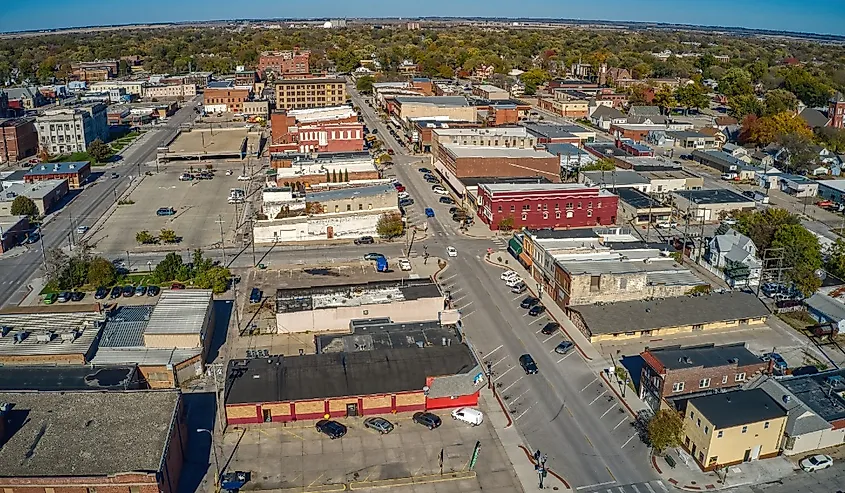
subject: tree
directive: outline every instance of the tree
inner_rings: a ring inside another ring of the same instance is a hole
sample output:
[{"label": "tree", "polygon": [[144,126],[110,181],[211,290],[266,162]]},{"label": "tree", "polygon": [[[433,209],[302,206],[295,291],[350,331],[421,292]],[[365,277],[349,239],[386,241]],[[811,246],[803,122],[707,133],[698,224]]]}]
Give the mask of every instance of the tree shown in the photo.
[{"label": "tree", "polygon": [[826,105],[832,91],[830,87],[822,82],[802,67],[791,67],[784,72],[783,81],[781,87],[793,93],[794,95],[808,106],[813,107]]},{"label": "tree", "polygon": [[221,266],[213,266],[197,274],[194,280],[194,285],[201,289],[211,289],[214,294],[219,294],[225,292],[229,285],[232,275],[229,269]]},{"label": "tree", "polygon": [[538,87],[544,83],[551,80],[551,75],[548,71],[538,68],[533,68],[521,74],[520,78],[525,85],[525,90],[526,94],[531,95],[535,94]]},{"label": "tree", "polygon": [[824,265],[824,269],[829,273],[839,278],[845,277],[845,242],[841,239],[837,239],[834,244],[829,247]]},{"label": "tree", "polygon": [[509,231],[513,230],[514,224],[514,219],[511,215],[500,219],[498,226],[498,230],[503,231]]},{"label": "tree", "polygon": [[817,139],[821,142],[824,143],[827,148],[837,153],[841,153],[845,152],[845,129],[830,127],[821,127],[815,130]]},{"label": "tree", "polygon": [[201,249],[195,249],[192,254],[192,258],[193,272],[195,276],[206,271],[210,269],[214,266],[214,262],[209,258],[205,257]]},{"label": "tree", "polygon": [[31,218],[37,217],[39,213],[37,206],[30,198],[19,194],[13,201],[10,208],[11,215],[16,216],[27,216]]},{"label": "tree", "polygon": [[789,133],[779,137],[777,142],[782,146],[787,157],[786,160],[788,169],[792,172],[808,171],[814,167],[818,159],[818,155],[814,148],[814,144],[809,136],[803,133]]},{"label": "tree", "polygon": [[727,70],[718,83],[718,91],[726,96],[731,97],[740,95],[753,93],[753,88],[751,80],[751,75],[743,69],[734,67]]},{"label": "tree", "polygon": [[683,84],[678,87],[674,93],[674,97],[680,107],[681,105],[685,110],[685,114],[688,114],[690,109],[693,108],[699,109],[702,107],[706,107],[709,105],[710,99],[705,88],[696,82],[691,84]]},{"label": "tree", "polygon": [[95,139],[89,146],[87,150],[89,156],[98,162],[104,162],[108,160],[113,154],[112,148],[99,139]]},{"label": "tree", "polygon": [[158,283],[170,281],[177,279],[184,266],[181,256],[174,252],[170,252],[166,256],[156,267],[152,275]]},{"label": "tree", "polygon": [[661,108],[661,112],[668,114],[672,108],[676,106],[677,102],[672,91],[668,86],[663,86],[654,94],[653,103]]},{"label": "tree", "polygon": [[317,202],[310,202],[306,201],[305,208],[305,212],[310,215],[321,214],[325,212],[325,208],[321,203]]},{"label": "tree", "polygon": [[779,229],[788,226],[801,224],[799,219],[784,209],[776,208],[770,208],[760,211],[736,211],[733,215],[737,222],[734,229],[750,238],[756,246],[759,252],[763,252],[771,246],[774,239],[775,232]]},{"label": "tree", "polygon": [[379,236],[389,239],[400,236],[403,232],[404,226],[401,215],[397,213],[385,213],[380,216],[376,226],[376,230]]},{"label": "tree", "polygon": [[356,90],[360,93],[368,94],[372,92],[373,86],[375,81],[373,77],[368,75],[360,77],[356,80]]},{"label": "tree", "polygon": [[92,259],[88,266],[87,280],[90,285],[99,287],[112,285],[115,281],[117,275],[117,271],[114,265],[106,259],[101,257],[97,257]]},{"label": "tree", "polygon": [[753,115],[757,117],[762,116],[764,109],[763,104],[754,94],[746,94],[735,96],[729,99],[730,113],[733,116],[738,119],[742,119],[749,115]]},{"label": "tree", "polygon": [[670,409],[660,409],[648,423],[648,439],[656,454],[660,454],[667,449],[678,446],[681,442],[683,434],[683,422],[678,412]]},{"label": "tree", "polygon": [[173,229],[161,229],[159,236],[160,241],[167,244],[177,243],[179,240],[175,233]]},{"label": "tree", "polygon": [[775,89],[767,92],[764,97],[764,102],[765,106],[764,115],[768,116],[784,112],[793,112],[797,111],[799,101],[794,94],[786,90],[780,89]]},{"label": "tree", "polygon": [[60,248],[52,248],[47,250],[45,256],[46,275],[49,282],[57,282],[60,274],[69,262],[69,256],[63,252]]},{"label": "tree", "polygon": [[760,145],[767,145],[771,143],[776,142],[783,136],[789,134],[795,134],[802,135],[808,138],[812,138],[812,131],[805,121],[797,115],[787,112],[783,112],[774,115],[757,118],[746,118],[743,122],[743,126],[741,132],[741,140],[744,142],[754,143]]},{"label": "tree", "polygon": [[632,106],[639,106],[650,105],[652,102],[654,97],[649,87],[643,84],[636,84],[630,88],[629,103]]},{"label": "tree", "polygon": [[791,268],[786,273],[786,277],[806,296],[811,296],[821,285],[821,279],[815,274],[822,264],[822,258],[818,238],[803,226],[794,224],[779,228],[775,233],[772,243],[772,248],[783,248],[784,265]]},{"label": "tree", "polygon": [[580,171],[613,171],[616,167],[614,161],[609,158],[601,158],[594,162],[581,167]]},{"label": "tree", "polygon": [[151,234],[146,229],[137,233],[135,237],[136,241],[140,244],[149,244],[154,243],[158,240]]}]

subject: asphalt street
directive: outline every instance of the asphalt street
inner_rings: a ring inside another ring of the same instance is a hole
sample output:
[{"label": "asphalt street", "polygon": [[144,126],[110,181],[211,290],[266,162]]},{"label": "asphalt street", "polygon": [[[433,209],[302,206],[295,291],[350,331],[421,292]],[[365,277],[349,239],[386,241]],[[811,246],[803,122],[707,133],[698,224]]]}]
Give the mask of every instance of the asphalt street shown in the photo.
[{"label": "asphalt street", "polygon": [[[461,310],[465,333],[484,361],[493,365],[493,378],[526,444],[547,454],[550,467],[564,476],[573,487],[584,491],[630,484],[653,484],[658,490],[663,487],[647,462],[647,449],[637,438],[628,416],[577,352],[573,351],[563,357],[554,353],[554,348],[563,338],[561,331],[550,336],[539,333],[547,320],[543,317],[533,318],[517,305],[525,295],[514,296],[499,278],[502,271],[485,262],[484,257],[488,248],[504,250],[504,238],[474,239],[461,234],[446,212],[449,207],[440,203],[416,168],[430,165],[426,160],[394,165],[394,171],[416,202],[406,210],[409,220],[418,224],[428,222],[428,238],[425,243],[429,254],[444,256],[446,246],[454,246],[459,252],[439,278],[444,288],[450,290],[457,307]],[[369,127],[378,129],[381,139],[399,155],[407,152],[391,138],[386,127],[354,90],[350,90],[354,101],[361,109]],[[519,355],[530,353],[541,369],[537,375],[525,375],[518,363]],[[435,218],[426,219],[421,213],[426,206],[435,209]],[[648,492],[652,485],[641,489]]]},{"label": "asphalt street", "polygon": [[[64,207],[47,220],[42,229],[42,237],[41,241],[28,247],[26,251],[21,254],[0,259],[0,306],[18,304],[27,294],[29,280],[39,271],[43,274],[42,248],[46,251],[72,243],[75,238],[72,232],[80,225],[91,226],[115,202],[117,197],[130,185],[131,179],[138,179],[138,175],[146,171],[150,161],[154,163],[156,149],[174,136],[180,125],[195,117],[195,100],[187,104],[169,119],[168,125],[149,131],[123,153],[123,158],[113,165],[93,168],[89,183]],[[118,173],[118,179],[109,178],[110,173]]]}]

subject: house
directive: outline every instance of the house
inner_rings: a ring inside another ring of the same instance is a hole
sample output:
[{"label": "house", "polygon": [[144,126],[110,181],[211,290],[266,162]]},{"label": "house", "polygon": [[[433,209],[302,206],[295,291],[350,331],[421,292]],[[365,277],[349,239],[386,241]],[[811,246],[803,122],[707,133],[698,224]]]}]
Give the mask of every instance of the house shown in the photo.
[{"label": "house", "polygon": [[812,108],[807,107],[800,112],[798,116],[804,120],[811,128],[818,128],[827,126],[830,119],[822,111]]},{"label": "house", "polygon": [[591,154],[570,143],[556,143],[554,144],[544,144],[547,151],[552,154],[560,157],[561,169],[569,171],[577,170],[586,165],[595,162],[596,158]]},{"label": "house", "polygon": [[659,117],[663,116],[658,106],[631,106],[628,112],[628,116],[633,118],[640,117]]},{"label": "house", "polygon": [[822,180],[818,181],[818,196],[823,199],[830,200],[837,203],[845,203],[845,179],[838,179],[836,180]]},{"label": "house", "polygon": [[749,389],[694,398],[687,401],[687,408],[684,417],[684,437],[682,446],[696,461],[703,471],[710,471],[728,466],[777,456],[780,452],[781,439],[785,430],[787,413],[785,409],[762,389]]},{"label": "house", "polygon": [[683,149],[707,149],[716,147],[716,141],[714,137],[709,135],[694,131],[666,131],[666,136],[674,141],[674,145]]},{"label": "house", "polygon": [[712,149],[696,149],[691,155],[693,160],[700,163],[711,167],[724,174],[733,174],[740,180],[750,180],[754,178],[754,174],[756,170],[745,162],[725,152]]},{"label": "house", "polygon": [[779,177],[779,186],[780,190],[795,197],[816,197],[818,194],[819,184],[816,180],[811,180],[803,176],[790,174],[781,174]]},{"label": "house", "polygon": [[724,225],[716,231],[715,236],[708,242],[704,257],[702,259],[705,267],[712,273],[724,279],[732,288],[753,287],[758,286],[763,263],[757,257],[757,249],[752,240],[746,236]]},{"label": "house", "polygon": [[589,117],[591,123],[603,130],[608,131],[611,125],[625,123],[627,119],[626,115],[615,108],[603,105],[599,105],[595,111]]},{"label": "house", "polygon": [[751,164],[762,167],[769,167],[774,166],[775,162],[774,156],[761,150],[757,150],[750,155],[751,160]]},{"label": "house", "polygon": [[748,152],[748,149],[733,143],[725,143],[722,147],[722,151],[748,163],[750,163],[751,159]]},{"label": "house", "polygon": [[715,127],[706,127],[699,129],[700,133],[713,137],[715,141],[717,147],[721,147],[728,142],[728,138],[727,134],[723,131]]},{"label": "house", "polygon": [[668,405],[677,410],[683,411],[687,399],[739,387],[768,369],[769,364],[764,362],[741,342],[722,345],[709,344],[686,346],[678,345],[648,348],[640,354],[643,361],[639,383],[640,387],[639,392],[640,399],[656,411]]}]

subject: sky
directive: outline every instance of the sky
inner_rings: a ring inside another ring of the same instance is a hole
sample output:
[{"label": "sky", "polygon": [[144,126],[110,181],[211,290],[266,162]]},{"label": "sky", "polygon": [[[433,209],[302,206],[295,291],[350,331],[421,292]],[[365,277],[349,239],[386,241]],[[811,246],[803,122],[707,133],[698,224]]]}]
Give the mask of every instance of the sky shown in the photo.
[{"label": "sky", "polygon": [[422,3],[391,0],[311,0],[305,1],[283,0],[134,0],[42,0],[36,1],[14,0],[0,0],[0,32],[98,25],[254,18],[408,17],[429,16],[534,17],[667,22],[717,26],[743,27],[845,35],[845,0],[560,0],[428,0]]}]

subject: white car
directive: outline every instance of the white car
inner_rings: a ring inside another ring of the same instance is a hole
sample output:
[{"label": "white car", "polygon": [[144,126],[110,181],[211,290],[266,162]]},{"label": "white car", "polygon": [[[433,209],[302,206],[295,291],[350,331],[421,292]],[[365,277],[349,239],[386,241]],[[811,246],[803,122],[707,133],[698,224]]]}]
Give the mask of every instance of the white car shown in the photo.
[{"label": "white car", "polygon": [[398,260],[398,264],[400,268],[400,270],[405,271],[409,271],[412,269],[411,264],[409,260],[404,258],[402,258]]},{"label": "white car", "polygon": [[237,179],[239,181],[250,181],[251,178],[249,176],[245,175],[239,175]]},{"label": "white car", "polygon": [[398,193],[398,198],[401,199],[405,199],[410,198],[410,194],[408,192],[404,191]]},{"label": "white car", "polygon": [[500,277],[500,279],[506,281],[514,277],[519,277],[519,276],[515,271],[510,270],[503,272]]},{"label": "white car", "polygon": [[506,286],[513,288],[521,284],[523,284],[523,280],[518,276],[515,276],[510,278],[505,281]]},{"label": "white car", "polygon": [[89,229],[89,227],[87,226],[78,226],[76,229],[76,233],[78,234],[82,234],[86,233]]},{"label": "white car", "polygon": [[804,472],[811,472],[828,468],[833,465],[833,460],[830,456],[819,454],[804,459],[799,462],[799,465]]},{"label": "white car", "polygon": [[676,228],[678,225],[678,223],[673,221],[662,221],[657,223],[657,227],[660,228],[668,228],[666,229]]},{"label": "white car", "polygon": [[225,175],[227,176],[231,176],[233,174],[232,170],[226,170]]},{"label": "white car", "polygon": [[465,408],[459,408],[452,411],[451,415],[453,419],[462,421],[475,426],[480,425],[483,421],[483,413],[477,409],[464,407]]},{"label": "white car", "polygon": [[434,194],[442,195],[448,195],[449,193],[445,188],[439,187],[433,188],[433,190]]},{"label": "white car", "polygon": [[724,219],[723,218],[722,223],[723,223],[730,226],[735,225],[737,224],[737,220],[729,217]]},{"label": "white car", "polygon": [[450,257],[457,257],[458,253],[456,249],[452,246],[448,246],[447,249],[447,255]]}]

